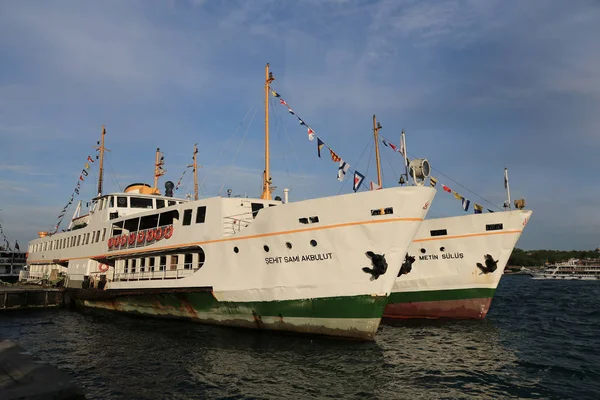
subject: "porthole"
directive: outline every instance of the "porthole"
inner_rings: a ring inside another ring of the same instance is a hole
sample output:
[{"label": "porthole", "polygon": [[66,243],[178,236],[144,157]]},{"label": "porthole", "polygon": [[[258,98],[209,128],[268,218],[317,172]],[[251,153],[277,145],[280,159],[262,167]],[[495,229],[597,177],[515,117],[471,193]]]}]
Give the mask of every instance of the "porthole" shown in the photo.
[{"label": "porthole", "polygon": [[441,246],[443,247],[440,247],[440,251],[444,252],[445,251],[445,247]]},{"label": "porthole", "polygon": [[233,253],[237,253],[235,254],[239,253],[239,249],[236,245],[236,247],[234,247],[233,251],[235,252]]},{"label": "porthole", "polygon": [[292,249],[292,244],[290,242],[286,242],[285,245],[288,249]]},{"label": "porthole", "polygon": [[420,250],[422,254],[425,254],[426,253],[426,249],[425,248],[421,248]]},{"label": "porthole", "polygon": [[267,245],[264,245],[263,248],[265,252],[269,252],[270,249],[269,248]]},{"label": "porthole", "polygon": [[316,239],[315,241],[314,239],[310,241],[311,246],[316,247],[317,245]]}]

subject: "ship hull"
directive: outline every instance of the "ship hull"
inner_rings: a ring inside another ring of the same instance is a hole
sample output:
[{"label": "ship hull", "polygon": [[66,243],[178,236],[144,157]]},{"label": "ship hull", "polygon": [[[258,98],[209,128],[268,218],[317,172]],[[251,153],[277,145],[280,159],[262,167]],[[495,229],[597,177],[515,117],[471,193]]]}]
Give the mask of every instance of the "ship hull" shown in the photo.
[{"label": "ship hull", "polygon": [[209,288],[182,288],[165,290],[131,290],[127,291],[82,289],[68,290],[67,294],[81,307],[109,310],[154,317],[183,319],[206,324],[265,330],[289,331],[293,332],[368,340],[373,340],[382,314],[388,300],[387,296],[361,295],[275,301],[219,301]]},{"label": "ship hull", "polygon": [[485,288],[479,289],[476,288],[472,289],[465,289],[430,291],[402,293],[393,293],[390,297],[389,303],[385,311],[385,316],[391,318],[427,318],[480,319],[485,318],[489,310],[495,290],[494,288]]},{"label": "ship hull", "polygon": [[[504,269],[520,235],[530,216],[531,211],[512,211],[506,212],[480,214],[449,218],[424,220],[407,253],[415,258],[411,271],[397,278],[384,314],[385,318],[437,318],[482,319],[487,315],[496,289],[503,274]],[[494,271],[486,270],[486,254],[490,254],[496,263]]]}]

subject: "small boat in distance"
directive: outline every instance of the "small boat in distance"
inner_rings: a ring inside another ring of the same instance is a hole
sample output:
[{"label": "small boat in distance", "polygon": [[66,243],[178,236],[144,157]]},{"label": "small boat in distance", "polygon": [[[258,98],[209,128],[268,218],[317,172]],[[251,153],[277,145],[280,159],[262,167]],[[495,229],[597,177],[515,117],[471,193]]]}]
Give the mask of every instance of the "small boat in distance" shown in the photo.
[{"label": "small boat in distance", "polygon": [[571,259],[565,262],[560,262],[553,265],[549,265],[540,271],[531,274],[534,279],[546,279],[569,280],[600,280],[600,261],[596,260],[583,260]]},{"label": "small boat in distance", "polygon": [[[436,190],[425,187],[400,187],[291,202],[272,197],[273,189],[269,166],[269,128],[268,100],[272,75],[267,64],[265,72],[265,167],[263,175],[263,191],[260,198],[217,197],[198,199],[196,184],[194,201],[172,198],[173,185],[167,182],[165,195],[161,195],[157,188],[158,174],[155,168],[154,186],[139,184],[130,185],[123,193],[102,194],[102,172],[100,167],[98,196],[93,199],[89,214],[73,219],[71,230],[44,236],[30,242],[28,264],[39,269],[67,268],[66,294],[76,305],[161,317],[182,318],[205,323],[248,328],[286,331],[373,340],[390,293],[409,245],[426,214]],[[105,132],[103,128],[100,160],[102,165]],[[195,148],[193,172],[196,181],[196,152]]]}]

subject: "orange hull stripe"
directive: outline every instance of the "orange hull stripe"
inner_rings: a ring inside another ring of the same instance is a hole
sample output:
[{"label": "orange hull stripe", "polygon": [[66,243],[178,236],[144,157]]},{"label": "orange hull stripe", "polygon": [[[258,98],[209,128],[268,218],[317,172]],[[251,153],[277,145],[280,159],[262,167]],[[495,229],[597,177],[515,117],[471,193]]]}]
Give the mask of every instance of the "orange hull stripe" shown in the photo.
[{"label": "orange hull stripe", "polygon": [[444,240],[460,238],[464,238],[482,236],[496,235],[505,234],[510,234],[521,233],[523,230],[508,230],[510,231],[491,232],[471,234],[458,235],[450,236],[444,236],[428,238],[420,239],[413,240],[413,243],[430,241],[439,240]]},{"label": "orange hull stripe", "polygon": [[[251,239],[274,236],[329,229],[352,226],[396,222],[419,222],[424,220],[421,218],[392,218],[388,219],[352,222],[314,227],[297,229],[293,230],[260,234],[253,235],[249,236],[233,237],[224,238],[199,242],[193,242],[155,248],[144,247],[133,251],[114,252],[88,257],[79,257],[66,259],[63,261],[81,259],[102,258],[108,256],[134,254],[149,251],[153,251],[170,249],[193,245],[202,245],[223,242]],[[51,260],[32,260],[28,263],[46,263]]]}]

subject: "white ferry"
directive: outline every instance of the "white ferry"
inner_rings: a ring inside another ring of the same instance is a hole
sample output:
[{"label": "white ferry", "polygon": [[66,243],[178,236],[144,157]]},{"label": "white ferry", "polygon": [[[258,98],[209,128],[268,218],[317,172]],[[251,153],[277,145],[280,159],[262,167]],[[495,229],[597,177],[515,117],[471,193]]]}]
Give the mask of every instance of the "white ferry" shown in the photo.
[{"label": "white ferry", "polygon": [[20,272],[23,271],[26,264],[26,253],[24,252],[10,250],[0,247],[0,281],[8,283],[16,282],[19,278]]},{"label": "white ferry", "polygon": [[[184,318],[206,323],[252,328],[290,331],[373,340],[395,280],[410,243],[426,214],[435,190],[423,187],[401,187],[293,202],[273,200],[269,168],[268,111],[266,106],[266,141],[263,192],[261,198],[206,198],[189,201],[160,194],[156,187],[159,174],[155,173],[154,187],[142,184],[131,185],[122,193],[102,194],[102,167],[100,168],[99,195],[93,200],[89,214],[74,219],[71,229],[64,233],[46,234],[30,243],[28,263],[32,269],[67,269],[67,294],[77,305],[156,316]],[[265,104],[269,95],[272,78],[266,65]],[[102,166],[105,133],[103,129],[99,160]],[[194,174],[196,178],[196,161],[194,152]]]},{"label": "white ferry", "polygon": [[[525,200],[515,200],[517,210],[482,214],[475,214],[444,218],[436,218],[426,219],[421,225],[409,248],[406,258],[393,288],[384,314],[385,318],[484,318],[488,311],[494,294],[509,258],[532,212],[524,209]],[[424,181],[414,174],[418,172],[423,179],[429,176],[429,164],[416,160],[408,161],[406,154],[406,140],[404,131],[402,131],[400,147],[404,149],[405,182],[411,181],[417,185],[422,185]],[[381,127],[373,117],[373,121],[376,157],[378,172],[378,186],[382,185],[379,163],[378,132]],[[507,170],[505,168],[505,179],[509,206],[510,196]]]},{"label": "white ferry", "polygon": [[549,266],[541,271],[532,273],[533,279],[546,279],[579,280],[600,280],[600,263],[596,262],[588,262],[575,259],[570,259],[569,261],[554,264]]}]

